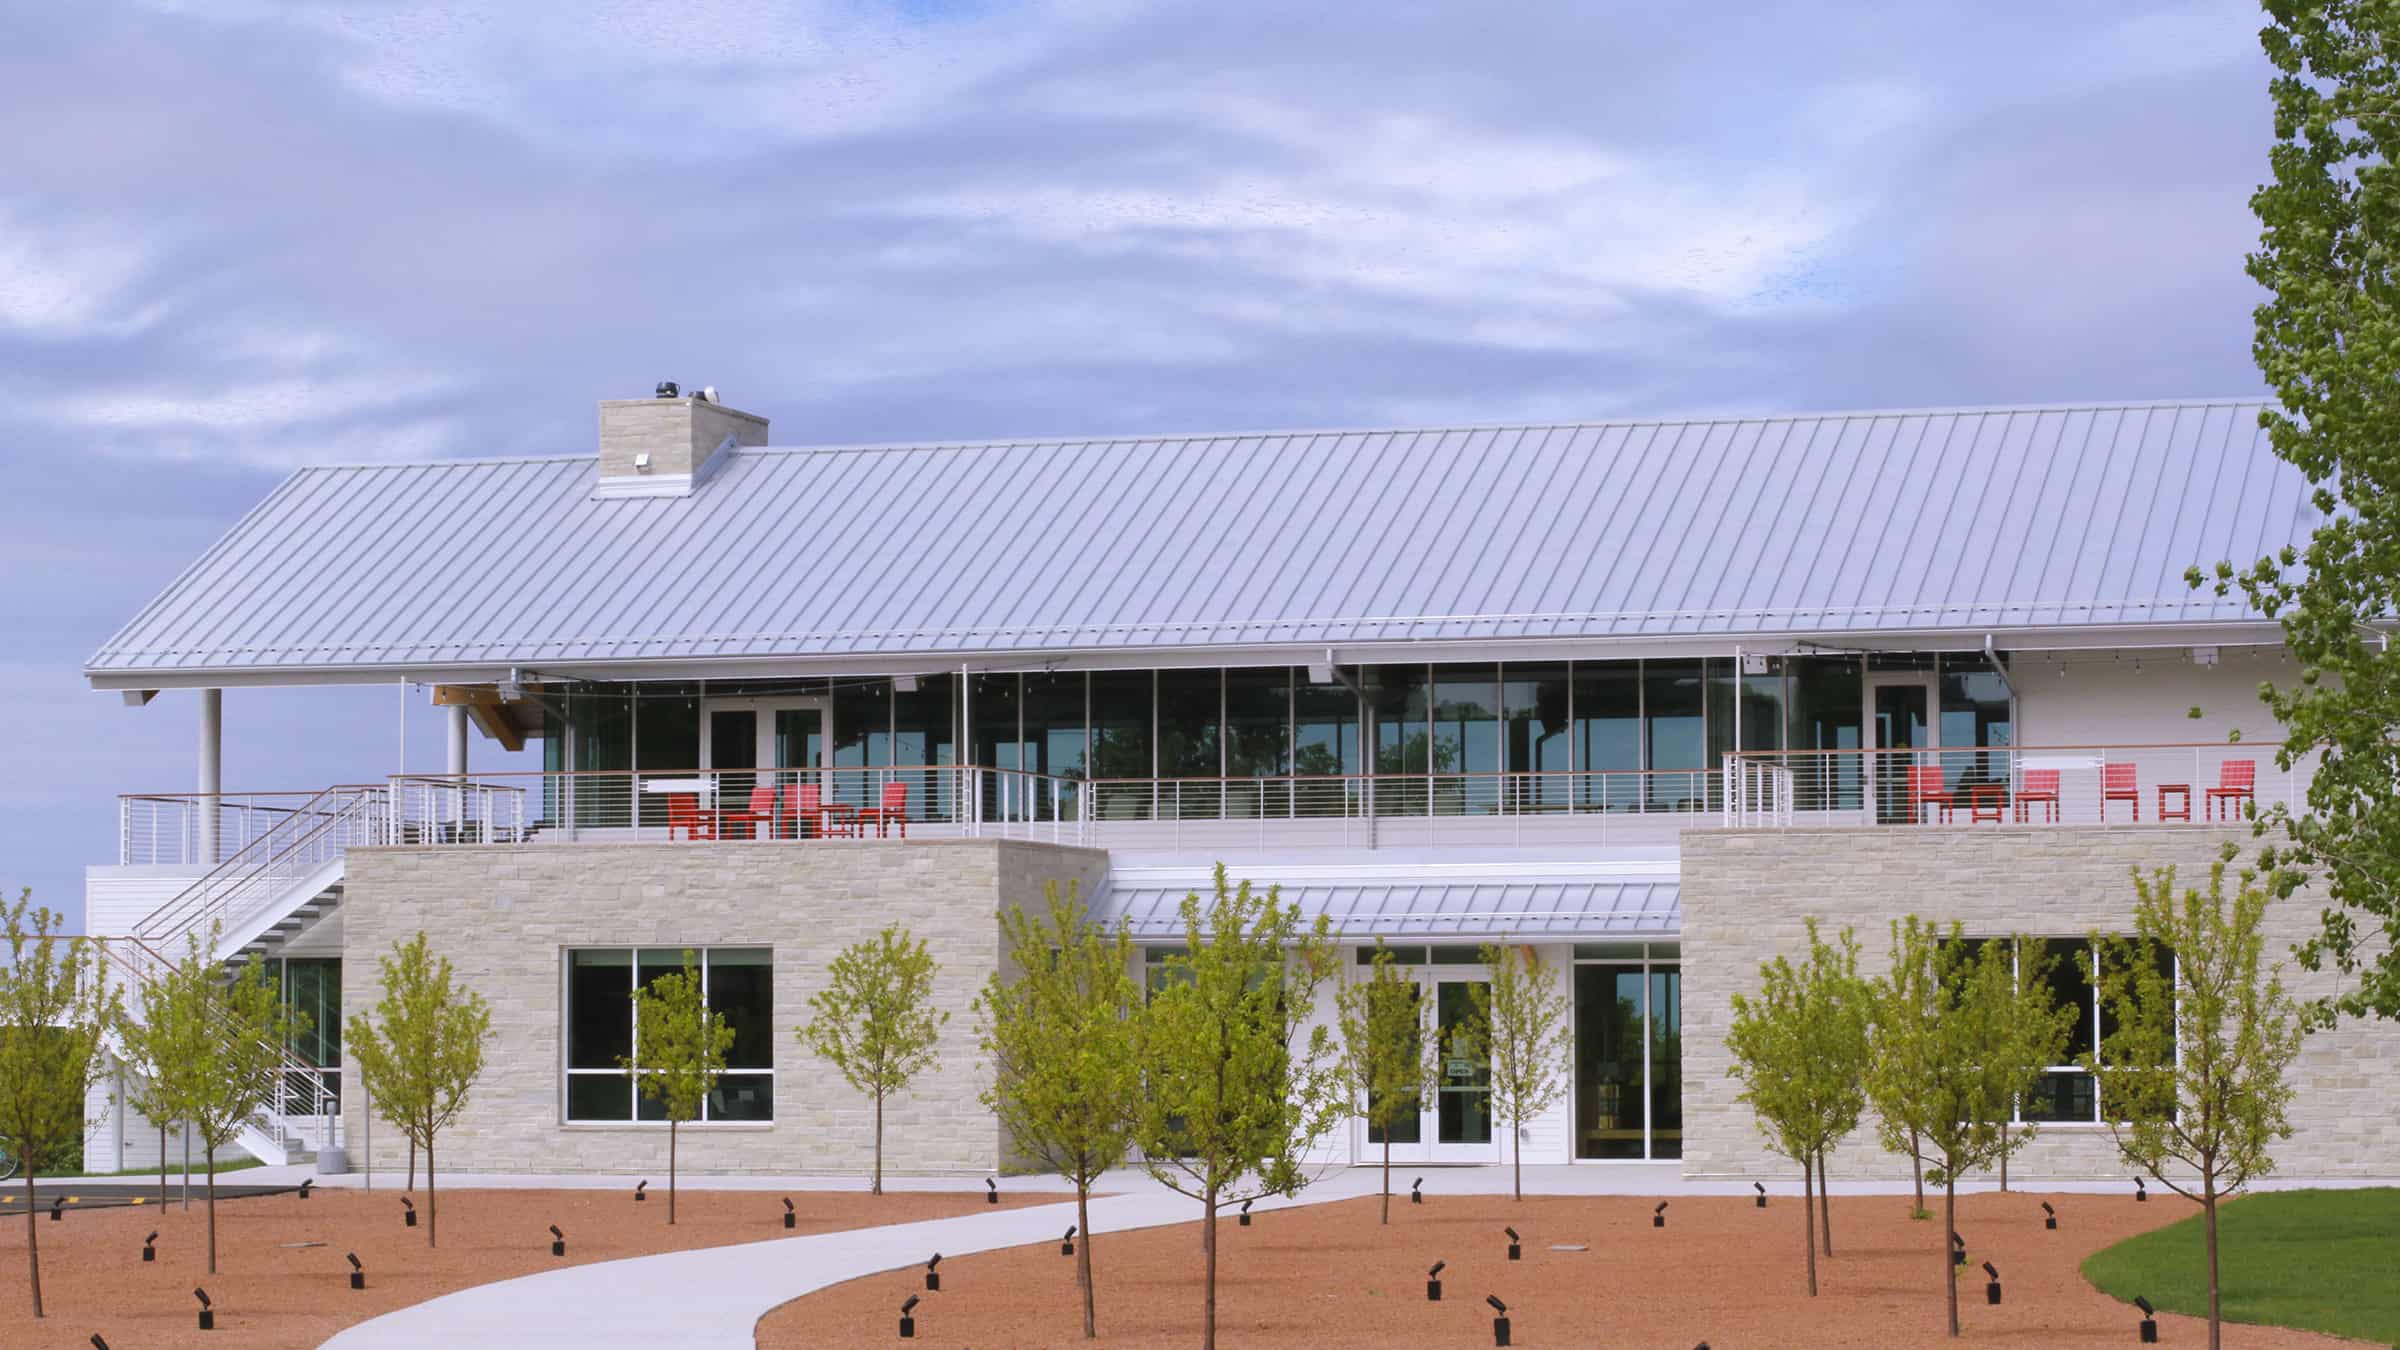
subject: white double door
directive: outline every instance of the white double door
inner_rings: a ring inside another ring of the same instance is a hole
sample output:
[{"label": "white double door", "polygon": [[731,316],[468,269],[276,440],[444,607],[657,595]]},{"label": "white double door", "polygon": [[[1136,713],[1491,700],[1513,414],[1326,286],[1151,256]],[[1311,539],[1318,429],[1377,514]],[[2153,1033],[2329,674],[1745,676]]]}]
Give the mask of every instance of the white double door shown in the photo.
[{"label": "white double door", "polygon": [[833,738],[831,699],[823,697],[710,698],[702,701],[700,767],[712,771],[720,799],[740,800],[755,786],[778,786],[809,780],[811,773],[830,769]]},{"label": "white double door", "polygon": [[[1432,1001],[1427,1025],[1436,1042],[1434,1090],[1415,1113],[1403,1113],[1391,1128],[1391,1158],[1394,1163],[1490,1163],[1501,1159],[1500,1134],[1493,1120],[1488,1060],[1479,1052],[1464,1051],[1452,1044],[1453,1033],[1471,1022],[1474,1012],[1474,988],[1489,985],[1482,966],[1431,966],[1415,971],[1419,998]],[[1380,1162],[1383,1156],[1383,1132],[1363,1117],[1356,1126],[1357,1158],[1359,1162]]]}]

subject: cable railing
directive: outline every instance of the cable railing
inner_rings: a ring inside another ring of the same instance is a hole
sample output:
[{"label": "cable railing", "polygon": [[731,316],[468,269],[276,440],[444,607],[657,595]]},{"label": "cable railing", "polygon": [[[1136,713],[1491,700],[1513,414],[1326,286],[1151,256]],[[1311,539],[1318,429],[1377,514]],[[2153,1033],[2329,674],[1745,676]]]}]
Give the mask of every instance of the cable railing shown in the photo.
[{"label": "cable railing", "polygon": [[1705,769],[1398,773],[1096,780],[1086,785],[1098,841],[1197,847],[1234,843],[1376,847],[1434,843],[1473,843],[1654,841],[1695,823],[1709,822],[1716,776]]},{"label": "cable railing", "polygon": [[215,865],[226,861],[309,807],[321,793],[312,790],[283,792],[126,794],[119,797],[119,863],[125,865]]},{"label": "cable railing", "polygon": [[180,944],[187,934],[215,925],[231,938],[245,939],[251,927],[269,917],[295,886],[339,860],[350,846],[383,843],[387,836],[387,793],[381,785],[346,785],[326,789],[279,818],[275,824],[134,926],[133,937],[165,947]]},{"label": "cable railing", "polygon": [[1991,746],[1733,753],[1722,764],[1723,823],[1732,827],[2035,825],[2222,825],[2238,822],[2272,806],[2303,807],[2313,761],[2305,760],[2289,771],[2277,767],[2278,745],[2217,742],[2132,745]]}]

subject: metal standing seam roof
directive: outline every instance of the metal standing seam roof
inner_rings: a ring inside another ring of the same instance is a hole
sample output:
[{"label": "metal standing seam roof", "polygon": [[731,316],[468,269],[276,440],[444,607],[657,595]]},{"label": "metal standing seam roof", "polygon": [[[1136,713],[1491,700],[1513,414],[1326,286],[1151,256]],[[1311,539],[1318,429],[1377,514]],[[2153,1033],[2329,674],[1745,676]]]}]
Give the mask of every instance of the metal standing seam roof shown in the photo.
[{"label": "metal standing seam roof", "polygon": [[[1280,898],[1298,906],[1304,923],[1326,914],[1336,935],[1385,937],[1674,935],[1680,931],[1679,883],[1671,881],[1487,881],[1283,886]],[[1193,886],[1111,886],[1093,901],[1089,911],[1098,922],[1112,926],[1122,920],[1136,938],[1184,936],[1179,907]]]},{"label": "metal standing seam roof", "polygon": [[2303,476],[2270,453],[2253,401],[1612,422],[1410,431],[1349,431],[743,451],[690,498],[595,499],[593,457],[308,468],[295,473],[90,658],[88,673],[292,672],[889,654],[913,655],[1441,640],[1771,635],[2255,620],[2243,604],[2184,586],[2187,565],[2258,557],[2305,535],[2317,520]]}]

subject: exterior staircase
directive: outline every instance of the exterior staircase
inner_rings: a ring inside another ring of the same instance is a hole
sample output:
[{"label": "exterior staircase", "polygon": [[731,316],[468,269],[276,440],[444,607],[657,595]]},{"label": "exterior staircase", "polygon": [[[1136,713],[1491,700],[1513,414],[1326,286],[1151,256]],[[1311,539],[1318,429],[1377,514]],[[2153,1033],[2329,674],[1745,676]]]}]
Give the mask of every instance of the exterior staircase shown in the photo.
[{"label": "exterior staircase", "polygon": [[[381,785],[333,787],[317,794],[137,924],[130,940],[103,943],[119,975],[138,985],[156,980],[198,942],[208,946],[208,957],[236,970],[251,957],[267,957],[340,907],[347,848],[383,842],[392,830],[389,791]],[[276,1083],[269,1085],[270,1105],[241,1132],[241,1148],[273,1166],[310,1160],[316,1150],[341,1143],[341,1124],[335,1093],[326,1086],[321,1068],[280,1047]]]}]

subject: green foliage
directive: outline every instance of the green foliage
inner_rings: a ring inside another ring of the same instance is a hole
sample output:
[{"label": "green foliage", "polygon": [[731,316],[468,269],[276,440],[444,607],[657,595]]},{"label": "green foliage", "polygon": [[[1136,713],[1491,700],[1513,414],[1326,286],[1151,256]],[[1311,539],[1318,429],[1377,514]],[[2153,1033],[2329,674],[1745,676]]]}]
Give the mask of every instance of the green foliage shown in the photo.
[{"label": "green foliage", "polygon": [[1495,1115],[1510,1122],[1519,1139],[1511,1149],[1513,1197],[1521,1200],[1521,1135],[1524,1122],[1551,1107],[1567,1089],[1572,1055],[1571,1000],[1532,946],[1512,948],[1504,944],[1485,944],[1478,953],[1488,972],[1488,982],[1468,986],[1473,1008],[1470,1036],[1489,1062],[1492,1104]]},{"label": "green foliage", "polygon": [[422,930],[378,961],[382,996],[370,1014],[354,1014],[346,1025],[345,1052],[358,1067],[375,1110],[425,1152],[428,1200],[427,1245],[438,1245],[438,1201],[435,1191],[435,1149],[438,1135],[456,1119],[482,1069],[490,1037],[491,1013],[482,995],[458,985],[449,958],[433,956]]},{"label": "green foliage", "polygon": [[[2400,1232],[2400,1189],[2388,1188],[2276,1191],[2251,1194],[2222,1209],[2220,1240],[2224,1262],[2236,1277],[2223,1295],[2222,1316],[2231,1322],[2308,1329],[2377,1345],[2400,1345],[2400,1280],[2391,1279],[2393,1235]],[[2203,1280],[2204,1215],[2197,1215],[2127,1239],[2086,1258],[2081,1273],[2101,1291],[2125,1301],[2142,1294],[2165,1311],[2205,1316],[2208,1296]]]},{"label": "green foliage", "polygon": [[993,1067],[994,1083],[981,1094],[1021,1152],[1077,1187],[1077,1226],[1085,1235],[1076,1253],[1086,1338],[1096,1334],[1088,1196],[1093,1182],[1130,1154],[1142,1082],[1135,1055],[1142,1007],[1141,988],[1131,974],[1137,952],[1123,925],[1111,930],[1089,921],[1073,892],[1051,884],[1045,887],[1046,919],[1036,919],[1015,905],[1000,918],[1008,966],[991,977],[978,999],[978,1043]]},{"label": "green foliage", "polygon": [[890,1095],[904,1090],[914,1077],[933,1062],[941,1028],[950,1014],[931,1005],[937,967],[924,942],[913,940],[905,929],[894,925],[841,951],[829,965],[829,987],[810,996],[811,1020],[798,1032],[803,1045],[830,1063],[854,1089],[873,1098],[875,1146],[872,1193],[881,1195],[884,1103]]},{"label": "green foliage", "polygon": [[1349,1102],[1328,1027],[1310,1024],[1316,995],[1338,966],[1328,922],[1322,915],[1304,931],[1297,906],[1283,904],[1277,890],[1230,885],[1221,863],[1215,870],[1213,899],[1205,908],[1196,894],[1181,902],[1186,952],[1168,962],[1167,981],[1153,996],[1142,1024],[1138,1057],[1147,1091],[1136,1127],[1146,1169],[1165,1186],[1204,1201],[1204,1350],[1215,1343],[1216,1212],[1226,1203],[1269,1194],[1295,1194],[1305,1183],[1302,1154],[1340,1120]]},{"label": "green foliage", "polygon": [[103,952],[94,940],[59,934],[62,917],[46,908],[33,908],[28,888],[13,902],[0,901],[0,941],[6,945],[6,960],[0,960],[0,1139],[22,1167],[27,1191],[27,1262],[35,1317],[43,1316],[37,1231],[33,1225],[32,1180],[40,1170],[79,1158],[86,1085],[96,1065],[106,1030],[122,1019],[121,999],[106,981]]},{"label": "green foliage", "polygon": [[[1892,969],[1873,983],[1868,1094],[1885,1120],[1880,1134],[1888,1146],[1898,1142],[1945,1193],[1945,1247],[1955,1232],[1955,1185],[1970,1171],[1991,1166],[2027,1136],[2025,1128],[2009,1126],[2015,1102],[2062,1053],[2078,1009],[2053,1002],[2042,945],[2023,938],[1969,942],[1955,923],[1945,932],[1911,914],[1891,925]],[[1945,1263],[1950,1335],[1957,1336],[1956,1270]]]},{"label": "green foliage", "polygon": [[2173,868],[2134,877],[2137,893],[2134,938],[2100,940],[2099,996],[2115,1025],[2084,1063],[2097,1077],[2106,1119],[2121,1155],[2169,1187],[2203,1203],[2204,1257],[2212,1346],[2220,1335],[2218,1203],[2273,1167],[2270,1146],[2291,1134],[2286,1112],[2293,1094],[2286,1077],[2301,1043],[2299,1009],[2284,991],[2278,972],[2265,964],[2262,925],[2270,898],[2253,873],[2243,872],[2229,906],[2225,890],[2227,861],[2212,864],[2209,888],[2176,890]]},{"label": "green foliage", "polygon": [[654,978],[635,992],[635,1055],[619,1058],[644,1098],[659,1102],[670,1127],[667,1222],[676,1223],[677,1181],[677,1140],[680,1124],[697,1118],[722,1075],[735,1032],[723,1016],[707,1008],[702,977],[692,950],[683,951],[681,970]]},{"label": "green foliage", "polygon": [[1389,1223],[1389,1165],[1392,1129],[1399,1122],[1417,1115],[1436,1086],[1438,1049],[1418,980],[1397,970],[1392,953],[1378,937],[1368,978],[1351,982],[1336,993],[1341,1039],[1338,1063],[1348,1091],[1366,1121],[1383,1135],[1382,1222]]},{"label": "green foliage", "polygon": [[2322,521],[2306,544],[2240,567],[2219,560],[2210,579],[2193,567],[2186,579],[2223,595],[2237,589],[2261,612],[2279,621],[2299,678],[2260,691],[2286,734],[2278,759],[2286,769],[2317,753],[2305,813],[2269,807],[2259,828],[2281,839],[2258,856],[2270,890],[2283,896],[2314,875],[2334,902],[2298,956],[2310,971],[2332,966],[2356,981],[2308,1009],[2319,1024],[2339,1014],[2400,1017],[2400,782],[2392,770],[2392,739],[2400,720],[2400,669],[2385,635],[2400,604],[2400,441],[2390,433],[2400,415],[2400,299],[2390,242],[2400,211],[2400,181],[2390,163],[2400,132],[2390,113],[2400,95],[2400,12],[2380,0],[2268,0],[2262,43],[2274,68],[2272,179],[2251,197],[2262,235],[2246,270],[2270,295],[2255,311],[2254,355],[2279,404],[2260,417],[2277,455],[2309,476]]}]

